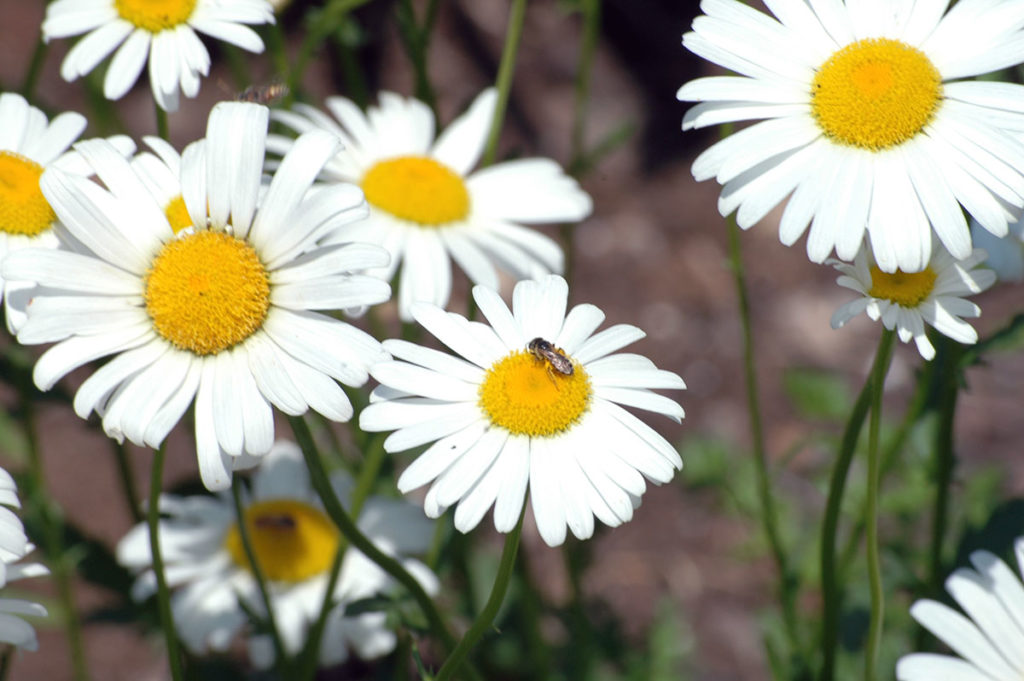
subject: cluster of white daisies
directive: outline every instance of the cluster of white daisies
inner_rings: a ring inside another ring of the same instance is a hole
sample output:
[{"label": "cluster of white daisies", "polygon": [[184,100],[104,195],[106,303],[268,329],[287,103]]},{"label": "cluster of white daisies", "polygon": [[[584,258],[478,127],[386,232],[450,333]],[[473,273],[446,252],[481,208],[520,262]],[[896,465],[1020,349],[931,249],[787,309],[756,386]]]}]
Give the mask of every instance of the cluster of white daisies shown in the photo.
[{"label": "cluster of white daisies", "polygon": [[[327,100],[331,116],[306,105],[272,114],[257,104],[223,103],[211,112],[206,137],[178,152],[163,140],[146,138],[148,150],[135,155],[119,140],[81,140],[85,119],[66,113],[51,121],[17,95],[0,95],[0,278],[8,326],[24,344],[53,343],[35,366],[34,380],[45,391],[75,368],[106,358],[75,394],[74,409],[83,418],[96,411],[109,436],[156,448],[192,405],[200,475],[210,491],[227,489],[234,470],[259,465],[243,519],[271,579],[287,651],[295,653],[324,596],[337,530],[326,520],[292,445],[275,442],[273,409],[295,416],[312,409],[337,422],[355,415],[342,387],[379,382],[358,422],[365,431],[389,431],[387,451],[427,447],[398,480],[402,492],[430,485],[422,504],[431,518],[454,506],[457,529],[473,529],[490,509],[499,532],[513,529],[528,495],[539,533],[550,546],[593,534],[595,517],[611,527],[630,520],[648,482],[665,483],[682,464],[673,446],[623,406],[682,419],[681,406],[654,389],[682,389],[683,380],[639,355],[618,352],[644,335],[629,324],[598,331],[605,315],[591,304],[568,308],[561,247],[526,224],[580,221],[591,212],[591,200],[557,164],[547,159],[520,159],[476,170],[493,116],[496,95],[485,90],[462,116],[435,137],[433,114],[422,102],[386,93],[366,114],[342,96]],[[819,263],[835,252],[840,284],[860,294],[832,318],[836,328],[863,311],[932,357],[924,323],[959,342],[975,342],[977,333],[962,318],[980,314],[964,297],[993,285],[961,207],[975,220],[976,240],[1007,235],[1024,205],[1024,129],[1019,86],[966,78],[1015,65],[1024,17],[1019,2],[992,13],[986,0],[961,0],[947,13],[945,3],[772,0],[773,18],[733,0],[705,0],[684,46],[739,75],[696,79],[680,88],[679,99],[697,102],[684,118],[684,129],[760,119],[705,151],[693,166],[697,179],[716,178],[724,185],[719,208],[747,229],[789,196],[779,227],[786,245],[807,234],[808,255]],[[254,52],[264,47],[250,26],[274,22],[265,0],[58,0],[47,7],[45,39],[87,34],[66,54],[61,73],[68,81],[87,74],[114,51],[103,88],[107,98],[124,96],[146,65],[155,101],[167,111],[196,94],[210,62],[196,30]],[[174,606],[183,640],[196,651],[225,648],[246,620],[238,601],[260,611],[232,509],[223,497],[165,497],[163,530],[177,587]],[[394,645],[378,617],[344,617],[344,604],[388,586],[382,574],[353,551],[342,568],[328,629],[363,654],[381,654]],[[422,552],[425,520],[397,502],[372,500],[359,519],[375,542],[394,554]],[[429,331],[450,353],[399,340],[380,342],[335,314],[385,303],[397,281],[397,313]],[[988,554],[977,556],[974,584],[999,603],[1020,605],[1024,592]],[[475,285],[472,296],[486,323],[447,312],[453,260]],[[145,528],[137,528],[121,543],[120,558],[141,571],[139,596],[153,590]],[[908,679],[953,663],[914,655],[900,664],[900,676]],[[994,242],[989,262],[1020,273],[1019,251]],[[249,639],[254,663],[268,665],[273,653],[266,639]],[[509,307],[498,294],[500,269],[518,279]],[[258,549],[289,537],[288,561]],[[926,624],[953,620],[924,604],[916,612]],[[267,135],[270,116],[299,136]],[[406,561],[426,587],[435,579],[422,564]],[[348,481],[333,480],[343,499]]]}]

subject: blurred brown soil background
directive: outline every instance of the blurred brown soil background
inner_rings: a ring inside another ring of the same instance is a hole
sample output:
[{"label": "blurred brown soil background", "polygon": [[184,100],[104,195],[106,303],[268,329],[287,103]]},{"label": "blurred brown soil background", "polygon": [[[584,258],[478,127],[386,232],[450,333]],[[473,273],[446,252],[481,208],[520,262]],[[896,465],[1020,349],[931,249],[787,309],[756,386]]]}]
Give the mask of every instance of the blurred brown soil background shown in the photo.
[{"label": "blurred brown soil background", "polygon": [[[727,265],[726,228],[716,209],[717,184],[696,184],[688,170],[694,157],[714,140],[714,131],[681,133],[680,122],[686,107],[674,99],[679,84],[713,70],[682,49],[680,39],[697,12],[697,3],[666,0],[609,0],[603,4],[603,30],[594,68],[586,140],[591,147],[625,123],[634,126],[630,140],[600,162],[581,182],[594,198],[594,213],[575,229],[571,303],[592,302],[606,311],[609,323],[634,323],[649,335],[632,348],[685,378],[689,389],[678,396],[688,414],[681,427],[651,420],[673,443],[707,435],[735,443],[738,457],[747,451],[749,439],[742,380],[742,350],[733,283]],[[588,595],[610,604],[639,644],[657,608],[668,603],[679,609],[690,627],[679,647],[689,649],[694,678],[703,681],[756,681],[769,678],[757,617],[774,602],[773,565],[767,560],[750,561],[747,545],[756,531],[723,512],[715,491],[690,489],[685,467],[673,483],[649,491],[631,523],[594,539],[594,561],[583,585]],[[807,367],[839,372],[857,390],[873,355],[879,328],[862,317],[838,332],[829,327],[830,314],[853,294],[834,285],[835,272],[807,261],[802,242],[788,249],[777,241],[777,212],[743,235],[769,452],[776,458],[816,428],[797,417],[780,388],[784,368]],[[530,2],[501,148],[503,154],[549,156],[565,164],[569,156],[581,22],[555,0]],[[87,533],[113,546],[132,524],[120,495],[110,444],[95,425],[87,426],[67,407],[48,402],[39,407],[39,428],[51,490],[68,517]],[[1024,359],[1004,355],[971,372],[957,412],[958,480],[987,463],[1005,466],[1005,497],[1024,492],[1024,469],[1019,462]],[[448,0],[442,4],[428,59],[443,124],[458,114],[496,75],[508,9],[508,0]],[[169,678],[158,641],[145,640],[131,627],[92,623],[85,628],[86,654],[94,678],[106,681],[145,681]],[[394,2],[377,0],[355,13],[369,41],[358,54],[371,88],[413,94],[415,80],[394,24]],[[18,90],[38,37],[45,4],[37,0],[0,0],[0,89]],[[222,52],[205,40],[213,55],[213,70],[196,100],[182,100],[182,110],[170,116],[171,141],[179,148],[203,135],[209,107],[235,93]],[[70,679],[66,643],[54,620],[40,626],[40,652],[17,654],[10,678],[16,681]],[[82,84],[62,82],[57,71],[70,41],[51,44],[33,103],[51,114],[70,109],[90,115]],[[803,474],[828,462],[831,452],[811,449],[787,463],[775,480],[780,494],[805,496],[811,508],[823,508],[824,500]],[[539,582],[557,603],[569,597],[561,554],[549,550],[528,527],[524,547]],[[134,138],[156,133],[152,101],[146,76],[115,108]],[[302,81],[312,104],[348,89],[332,52],[316,55]],[[985,314],[975,324],[983,336],[1020,308],[1024,287],[1002,285],[977,299]],[[912,346],[898,347],[889,382],[892,405],[900,414],[920,360]],[[197,475],[189,428],[179,427],[169,441],[168,485]],[[293,53],[302,38],[301,16],[307,3],[297,2],[282,19]],[[147,490],[151,452],[131,448],[139,490]],[[107,594],[81,583],[76,593],[83,612],[104,604]],[[257,81],[274,77],[267,56],[246,56]],[[44,579],[16,584],[18,590],[54,595]],[[7,388],[0,393],[3,405],[12,409],[17,397]],[[460,310],[467,286],[463,282],[451,309]],[[64,385],[74,389],[86,374],[78,371]],[[0,451],[3,465],[18,465]]]}]

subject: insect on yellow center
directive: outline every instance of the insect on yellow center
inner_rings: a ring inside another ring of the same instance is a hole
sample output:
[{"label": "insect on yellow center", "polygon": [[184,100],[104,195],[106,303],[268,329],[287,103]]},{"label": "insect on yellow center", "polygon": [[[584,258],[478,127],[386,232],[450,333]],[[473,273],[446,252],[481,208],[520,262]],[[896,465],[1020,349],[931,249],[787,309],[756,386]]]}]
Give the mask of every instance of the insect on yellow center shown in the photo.
[{"label": "insect on yellow center", "polygon": [[114,0],[115,8],[121,18],[135,26],[151,33],[158,33],[185,23],[191,17],[196,6],[198,0]]},{"label": "insect on yellow center", "polygon": [[220,232],[201,230],[180,237],[166,244],[154,260],[146,277],[145,286],[146,307],[158,333],[176,347],[201,355],[215,354],[245,340],[262,325],[269,309],[270,287],[266,270],[251,246],[236,237]]},{"label": "insect on yellow center", "polygon": [[367,171],[360,184],[370,204],[399,218],[426,226],[439,226],[465,219],[469,213],[470,198],[463,179],[456,173],[444,165],[430,158],[415,156],[406,156],[378,162]]},{"label": "insect on yellow center", "polygon": [[8,151],[0,151],[0,232],[19,235],[36,236],[49,229],[56,219],[56,215],[44,197],[39,187],[39,179],[44,169],[35,162],[16,153]]},{"label": "insect on yellow center", "polygon": [[896,40],[873,37],[850,44],[835,53],[820,67],[812,82],[812,114],[827,136],[839,144],[877,151],[901,144],[918,134],[930,121],[940,106],[943,94],[941,75],[925,54],[916,48]]},{"label": "insect on yellow center", "polygon": [[906,273],[898,269],[893,273],[882,272],[877,266],[871,265],[870,270],[872,285],[868,293],[874,298],[885,299],[907,308],[912,308],[918,306],[932,293],[937,277],[935,272],[930,266],[918,273]]},{"label": "insect on yellow center", "polygon": [[526,349],[511,353],[490,367],[479,390],[479,404],[491,422],[515,434],[539,437],[556,435],[566,430],[579,420],[589,407],[592,396],[592,390],[589,378],[581,366],[575,363],[571,376],[554,369],[547,360],[538,357]]},{"label": "insect on yellow center", "polygon": [[[312,506],[292,499],[279,499],[253,503],[244,510],[244,520],[254,557],[267,578],[274,581],[299,582],[326,572],[331,566],[339,545],[339,532],[323,512]],[[247,558],[238,525],[234,524],[225,538],[224,547],[236,565],[251,571],[251,564]]]},{"label": "insect on yellow center", "polygon": [[165,214],[174,233],[177,234],[183,230],[194,225],[185,203],[183,197],[179,195],[168,202],[164,209]]}]

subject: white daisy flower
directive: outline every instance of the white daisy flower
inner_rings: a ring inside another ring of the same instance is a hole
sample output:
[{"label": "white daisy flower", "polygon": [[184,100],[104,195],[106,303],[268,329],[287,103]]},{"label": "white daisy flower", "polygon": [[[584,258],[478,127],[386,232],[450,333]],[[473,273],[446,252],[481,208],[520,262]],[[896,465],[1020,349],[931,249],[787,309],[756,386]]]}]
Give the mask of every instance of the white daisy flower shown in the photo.
[{"label": "white daisy flower", "polygon": [[[959,657],[932,653],[914,653],[903,657],[897,662],[896,673],[898,681],[1018,681],[1024,677],[1024,587],[1021,580],[1007,564],[988,551],[976,551],[969,556],[974,569],[958,568],[945,582],[946,589],[967,615],[936,601],[926,599],[915,602],[909,611],[917,621],[945,643]],[[1015,542],[1015,552],[1022,576],[1024,574],[1024,537]]]},{"label": "white daisy flower", "polygon": [[116,49],[104,79],[104,95],[111,100],[119,99],[134,85],[148,60],[148,73],[154,98],[161,108],[168,111],[178,110],[179,90],[191,99],[199,92],[200,78],[209,74],[210,54],[197,36],[197,31],[255,53],[263,52],[264,47],[261,38],[248,25],[274,24],[273,6],[266,0],[57,0],[48,5],[42,28],[44,41],[88,33],[69,50],[61,66],[61,77],[70,82],[87,74]]},{"label": "white daisy flower", "polygon": [[366,243],[317,247],[316,241],[340,224],[366,215],[359,188],[340,184],[306,193],[323,164],[337,151],[338,140],[322,131],[302,137],[284,161],[259,202],[268,111],[265,106],[222,102],[211,112],[206,139],[187,147],[181,161],[180,185],[192,226],[175,232],[165,206],[158,202],[126,162],[101,140],[75,145],[107,187],[51,169],[42,175],[41,188],[62,222],[61,233],[71,250],[24,249],[8,256],[1,271],[6,278],[33,280],[44,287],[33,299],[17,339],[26,344],[58,342],[35,365],[34,380],[45,391],[68,372],[100,357],[115,356],[80,386],[73,407],[83,419],[96,409],[109,436],[156,448],[195,399],[195,428],[200,474],[209,489],[227,488],[233,468],[245,467],[269,450],[275,433],[271,404],[294,416],[311,408],[336,421],[350,419],[353,409],[338,382],[357,387],[368,379],[368,365],[389,357],[374,338],[347,324],[315,311],[384,302],[389,296],[389,286],[375,278],[350,272],[386,264],[387,252]]},{"label": "white daisy flower", "polygon": [[[297,445],[279,440],[257,470],[243,504],[246,525],[255,557],[266,576],[276,621],[287,654],[294,655],[302,649],[310,625],[317,619],[327,589],[331,566],[343,539],[324,511],[312,485]],[[159,528],[168,585],[175,589],[171,601],[175,623],[183,643],[195,654],[226,650],[248,621],[246,610],[265,615],[265,608],[243,547],[231,495],[225,492],[218,496],[160,496],[162,517]],[[395,586],[391,578],[355,548],[347,549],[332,597],[339,604],[332,613],[319,650],[323,667],[344,661],[349,646],[361,657],[378,657],[392,651],[397,638],[386,626],[384,613],[372,612],[344,618],[344,605],[388,591]],[[371,497],[364,504],[356,525],[384,552],[397,558],[433,594],[438,590],[437,578],[422,562],[402,556],[426,552],[432,535],[431,523],[413,506],[401,500]],[[156,592],[156,579],[152,571],[148,526],[141,523],[128,532],[116,548],[119,562],[141,573],[133,588],[133,597],[142,601]],[[251,633],[248,641],[251,660],[259,668],[271,667],[275,656],[268,635]],[[345,472],[331,473],[332,488],[347,507],[353,481]]]},{"label": "white daisy flower", "polygon": [[[13,580],[50,574],[43,564],[21,561],[36,548],[29,542],[20,519],[10,508],[20,508],[16,484],[8,472],[0,467],[0,589]],[[33,651],[38,650],[38,642],[34,627],[22,616],[46,617],[48,612],[41,604],[22,599],[0,598],[0,642]]]},{"label": "white daisy flower", "polygon": [[1008,233],[1002,237],[997,237],[980,227],[977,222],[972,220],[971,227],[973,239],[976,246],[986,251],[987,255],[985,265],[993,269],[1001,282],[1019,282],[1024,281],[1024,221],[1019,220],[1010,225]]},{"label": "white daisy flower", "polygon": [[[86,128],[86,119],[76,112],[64,112],[48,122],[44,113],[16,93],[2,93],[0,97],[0,262],[10,252],[28,247],[57,248],[58,241],[52,229],[57,217],[39,188],[39,178],[48,167],[57,167],[68,172],[88,175],[90,171],[76,154],[67,150]],[[8,330],[13,334],[23,321],[32,283],[0,278],[0,287]],[[119,136],[110,139],[123,153],[130,153],[135,147],[127,137]]]},{"label": "white daisy flower", "polygon": [[512,313],[494,290],[480,285],[473,289],[474,299],[492,326],[474,322],[430,304],[416,304],[411,311],[418,322],[461,358],[399,340],[385,340],[385,347],[399,360],[374,365],[370,373],[381,383],[359,421],[365,431],[395,430],[384,443],[390,453],[434,443],[402,473],[397,486],[403,493],[432,482],[423,504],[428,517],[438,517],[447,507],[458,504],[453,521],[462,533],[475,527],[493,504],[495,528],[502,533],[515,527],[530,487],[530,501],[540,534],[551,547],[564,542],[567,525],[580,540],[592,536],[595,517],[613,527],[630,520],[646,487],[645,479],[664,484],[683,464],[674,447],[620,404],[659,413],[679,422],[684,410],[674,401],[650,390],[685,388],[678,374],[658,369],[645,356],[614,352],[646,335],[639,329],[623,323],[594,334],[605,316],[595,305],[581,304],[566,312],[568,288],[563,278],[552,274],[540,280],[521,280],[514,288]]},{"label": "white daisy flower", "polygon": [[977,266],[985,260],[985,251],[976,248],[967,259],[957,261],[938,245],[924,269],[912,274],[901,270],[891,273],[882,271],[865,245],[856,256],[853,265],[830,259],[829,263],[842,273],[836,280],[839,285],[857,292],[861,296],[841,306],[833,315],[831,325],[835,330],[864,311],[874,321],[881,320],[886,329],[897,331],[900,340],[905,343],[913,339],[922,357],[930,361],[936,353],[926,334],[925,323],[958,343],[975,344],[978,338],[976,330],[961,318],[979,317],[981,309],[962,297],[976,294],[990,287],[995,281],[995,273]]},{"label": "white daisy flower", "polygon": [[973,247],[961,205],[987,230],[1001,237],[1024,203],[1024,144],[1014,134],[1024,130],[1024,87],[1015,84],[965,79],[1019,64],[1024,36],[1024,3],[960,0],[947,13],[948,1],[769,0],[774,18],[734,0],[702,0],[702,11],[682,42],[692,52],[740,75],[698,78],[679,89],[679,100],[700,102],[684,116],[683,129],[765,119],[718,142],[697,158],[692,169],[698,181],[714,177],[724,185],[718,208],[724,216],[736,210],[739,226],[749,228],[790,195],[780,223],[780,241],[791,246],[811,225],[806,247],[811,260],[822,263],[834,249],[840,259],[852,261],[867,231],[879,266],[884,272],[923,270],[932,252],[932,231],[955,258],[969,258]]},{"label": "white daisy flower", "polygon": [[[434,140],[434,121],[430,109],[418,100],[383,91],[379,107],[371,107],[365,116],[351,100],[332,96],[325,103],[337,121],[313,107],[297,104],[292,111],[273,111],[271,117],[299,132],[322,128],[342,139],[345,149],[326,165],[320,179],[328,183],[349,182],[360,184],[370,205],[370,219],[344,226],[331,238],[380,244],[392,254],[391,264],[375,273],[389,281],[403,262],[398,292],[399,316],[409,322],[413,302],[422,301],[445,307],[449,300],[451,285],[450,256],[474,283],[498,289],[499,281],[495,264],[518,279],[562,271],[564,256],[557,242],[521,224],[573,222],[586,218],[593,208],[590,198],[552,159],[532,158],[504,162],[473,172],[484,148],[497,99],[494,89],[484,90],[467,111]],[[294,141],[272,135],[268,141],[269,149],[283,154]]]}]

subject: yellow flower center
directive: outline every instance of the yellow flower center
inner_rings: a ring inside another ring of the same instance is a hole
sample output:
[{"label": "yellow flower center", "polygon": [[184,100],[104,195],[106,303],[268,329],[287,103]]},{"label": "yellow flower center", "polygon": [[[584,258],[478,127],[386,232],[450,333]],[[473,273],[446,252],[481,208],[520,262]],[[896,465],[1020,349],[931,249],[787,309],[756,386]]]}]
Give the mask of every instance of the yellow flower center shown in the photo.
[{"label": "yellow flower center", "polygon": [[942,97],[942,82],[940,73],[922,51],[896,40],[873,37],[850,44],[833,54],[819,69],[812,83],[812,113],[827,136],[839,144],[877,151],[901,144],[918,134],[930,121],[940,105]]},{"label": "yellow flower center", "polygon": [[270,290],[267,272],[252,247],[245,242],[225,233],[202,230],[168,242],[154,260],[146,276],[145,287],[146,308],[158,333],[176,347],[201,355],[214,354],[243,341],[262,325],[268,311]]},{"label": "yellow flower center", "polygon": [[870,270],[872,285],[868,293],[874,298],[885,299],[907,308],[917,307],[921,303],[928,298],[934,287],[937,276],[934,270],[930,266],[920,272],[914,273],[906,273],[898,269],[893,273],[882,272],[877,266],[871,265]]},{"label": "yellow flower center", "polygon": [[438,226],[464,219],[469,214],[470,204],[469,194],[461,177],[446,166],[430,158],[415,156],[407,156],[377,162],[363,177],[361,185],[367,200],[370,204],[397,217],[426,226]]},{"label": "yellow flower center", "polygon": [[166,206],[164,210],[173,231],[176,234],[189,227],[193,226],[192,220],[185,203],[183,197],[180,195],[171,200]]},{"label": "yellow flower center", "polygon": [[114,0],[114,6],[120,17],[137,27],[152,33],[158,33],[185,23],[191,16],[197,4],[197,0]]},{"label": "yellow flower center", "polygon": [[579,420],[589,407],[592,394],[589,378],[581,366],[575,363],[572,375],[567,375],[554,369],[547,361],[525,350],[513,352],[494,364],[488,371],[479,391],[479,404],[492,423],[516,434],[532,436],[553,436],[566,430]]},{"label": "yellow flower center", "polygon": [[[322,511],[305,503],[289,499],[280,499],[253,503],[244,510],[244,519],[254,557],[267,579],[275,581],[299,582],[326,572],[331,566],[339,545],[339,534],[336,528]],[[251,571],[251,565],[247,558],[237,523],[231,527],[225,540],[224,547],[236,565]]]},{"label": "yellow flower center", "polygon": [[8,151],[0,151],[0,232],[29,236],[36,236],[49,229],[56,219],[56,215],[44,197],[39,187],[39,178],[44,170],[40,165],[16,153]]}]

